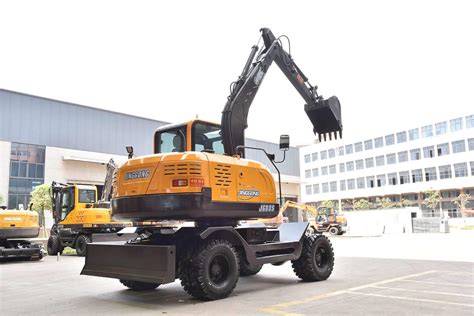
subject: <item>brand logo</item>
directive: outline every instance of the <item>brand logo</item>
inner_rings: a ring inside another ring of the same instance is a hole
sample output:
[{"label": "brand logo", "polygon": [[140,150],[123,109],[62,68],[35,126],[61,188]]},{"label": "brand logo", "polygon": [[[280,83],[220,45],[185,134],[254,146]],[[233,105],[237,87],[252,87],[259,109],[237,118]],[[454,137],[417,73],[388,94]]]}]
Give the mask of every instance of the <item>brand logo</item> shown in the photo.
[{"label": "brand logo", "polygon": [[255,85],[259,85],[264,75],[264,71],[261,69],[259,69],[255,75],[253,80],[254,80]]},{"label": "brand logo", "polygon": [[267,204],[262,204],[259,209],[259,212],[274,212],[275,210],[275,205]]},{"label": "brand logo", "polygon": [[239,199],[244,200],[249,200],[253,198],[253,197],[257,197],[260,196],[260,192],[255,190],[240,190],[238,193]]},{"label": "brand logo", "polygon": [[146,169],[142,170],[138,170],[126,173],[124,179],[124,180],[128,180],[141,179],[149,177],[150,171],[149,169]]}]

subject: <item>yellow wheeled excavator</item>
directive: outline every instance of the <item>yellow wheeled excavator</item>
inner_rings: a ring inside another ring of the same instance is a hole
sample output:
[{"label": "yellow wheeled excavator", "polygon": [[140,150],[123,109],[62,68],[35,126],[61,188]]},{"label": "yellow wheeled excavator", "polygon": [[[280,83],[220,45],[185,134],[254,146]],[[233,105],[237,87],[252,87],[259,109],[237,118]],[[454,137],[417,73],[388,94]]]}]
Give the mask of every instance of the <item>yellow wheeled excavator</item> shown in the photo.
[{"label": "yellow wheeled excavator", "polygon": [[[169,227],[135,227],[138,237],[123,243],[88,243],[85,265],[81,274],[120,279],[122,284],[133,290],[150,290],[179,278],[186,292],[200,300],[213,300],[228,297],[236,286],[239,275],[254,275],[263,264],[291,261],[296,275],[304,281],[318,281],[327,279],[333,271],[334,255],[330,241],[321,234],[306,234],[308,223],[284,223],[273,229],[261,224],[251,225],[239,224],[240,220],[276,217],[279,213],[280,205],[277,201],[277,192],[272,173],[261,163],[244,158],[247,150],[263,150],[278,174],[280,193],[281,187],[278,164],[274,154],[266,153],[264,149],[245,146],[244,136],[249,108],[269,67],[275,62],[306,102],[304,109],[312,123],[314,132],[321,136],[337,137],[342,131],[340,104],[336,97],[325,99],[316,93],[316,87],[309,84],[308,79],[296,65],[291,55],[283,49],[281,40],[265,27],[262,32],[263,45],[254,45],[240,77],[231,86],[231,93],[224,108],[220,125],[200,120],[157,128],[154,137],[154,154],[133,159],[133,150],[128,150],[130,159],[117,169],[111,204],[114,218],[137,221],[183,220],[192,221],[193,226]],[[289,146],[289,137],[284,135],[279,140],[284,155]]]},{"label": "yellow wheeled excavator", "polygon": [[9,210],[4,206],[0,206],[0,259],[5,258],[22,258],[36,260],[41,260],[43,256],[42,243],[33,243],[28,238],[34,238],[39,236],[39,218],[37,213],[30,210]]},{"label": "yellow wheeled excavator", "polygon": [[62,254],[65,247],[70,247],[75,249],[78,256],[84,256],[86,253],[86,245],[91,242],[96,241],[110,241],[125,240],[129,239],[131,235],[124,235],[118,236],[117,233],[125,227],[131,226],[132,222],[122,222],[114,221],[111,216],[109,197],[115,168],[115,164],[112,159],[107,166],[107,173],[101,200],[97,200],[97,187],[93,185],[60,184],[62,183],[52,182],[51,187],[51,196],[54,220],[54,223],[51,229],[47,245],[47,251],[49,255]]}]

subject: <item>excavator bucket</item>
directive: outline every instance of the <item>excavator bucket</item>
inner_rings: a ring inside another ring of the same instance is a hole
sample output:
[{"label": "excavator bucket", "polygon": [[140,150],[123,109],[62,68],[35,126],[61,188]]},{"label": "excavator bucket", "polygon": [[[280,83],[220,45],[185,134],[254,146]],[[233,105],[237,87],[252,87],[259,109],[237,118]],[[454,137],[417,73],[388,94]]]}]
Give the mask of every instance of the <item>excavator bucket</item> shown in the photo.
[{"label": "excavator bucket", "polygon": [[342,132],[341,109],[340,102],[336,96],[333,96],[328,99],[322,99],[318,102],[311,105],[305,104],[305,111],[313,125],[313,129],[314,133],[318,135],[320,142],[323,137],[326,142],[328,135],[331,141],[333,135],[335,139],[342,137]]}]

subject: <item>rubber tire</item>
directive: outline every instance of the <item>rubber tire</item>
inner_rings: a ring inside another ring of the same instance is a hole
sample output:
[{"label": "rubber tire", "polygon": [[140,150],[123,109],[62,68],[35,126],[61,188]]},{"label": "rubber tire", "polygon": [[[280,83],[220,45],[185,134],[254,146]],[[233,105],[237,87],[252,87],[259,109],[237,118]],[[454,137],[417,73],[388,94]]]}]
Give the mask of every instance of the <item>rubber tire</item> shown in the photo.
[{"label": "rubber tire", "polygon": [[137,281],[128,280],[124,280],[120,279],[120,283],[121,283],[125,286],[131,290],[136,291],[150,291],[155,289],[161,285],[160,283],[153,283]]},{"label": "rubber tire", "polygon": [[50,235],[49,239],[48,237],[47,247],[47,251],[48,255],[54,256],[57,255],[58,251],[61,255],[63,252],[63,247],[62,247],[58,236],[56,235]]},{"label": "rubber tire", "polygon": [[[211,239],[202,242],[198,248],[193,252],[189,247],[188,253],[183,255],[180,260],[179,276],[181,280],[181,284],[186,292],[192,296],[200,300],[208,300],[206,301],[221,299],[228,297],[234,290],[238,281],[239,273],[239,259],[236,251],[232,244],[226,240]],[[211,279],[210,272],[210,263],[217,257],[224,257],[228,266],[228,272],[225,280],[220,282],[225,284],[220,286]]]},{"label": "rubber tire", "polygon": [[329,233],[334,236],[339,235],[340,231],[338,227],[333,226],[329,228]]},{"label": "rubber tire", "polygon": [[80,235],[77,239],[75,243],[76,254],[83,257],[86,256],[87,248],[87,243],[91,243],[91,240],[89,236],[85,235]]},{"label": "rubber tire", "polygon": [[[293,260],[292,263],[293,269],[297,277],[305,281],[309,282],[325,280],[331,275],[334,265],[334,253],[332,245],[328,238],[323,235],[313,235],[309,236],[305,236],[302,252],[301,256],[297,260]],[[316,258],[316,252],[321,249],[326,254],[324,257],[324,263],[323,261],[319,267]]]},{"label": "rubber tire", "polygon": [[255,275],[260,272],[263,266],[263,264],[254,265],[250,265],[245,259],[243,254],[241,252],[239,260],[239,276],[243,277]]}]

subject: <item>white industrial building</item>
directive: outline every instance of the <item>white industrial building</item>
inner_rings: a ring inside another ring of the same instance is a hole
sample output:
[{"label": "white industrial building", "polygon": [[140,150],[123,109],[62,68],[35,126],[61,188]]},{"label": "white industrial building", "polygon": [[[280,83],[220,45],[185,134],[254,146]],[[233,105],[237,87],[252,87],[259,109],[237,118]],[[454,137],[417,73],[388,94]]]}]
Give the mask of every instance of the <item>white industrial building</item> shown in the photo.
[{"label": "white industrial building", "polygon": [[425,210],[424,215],[438,216],[441,214],[432,214],[422,202],[424,198],[423,192],[430,189],[439,190],[443,199],[439,210],[453,218],[461,216],[458,208],[451,201],[462,192],[469,193],[473,198],[467,203],[467,208],[474,208],[474,115],[467,115],[460,117],[453,117],[440,122],[434,122],[407,130],[397,130],[368,139],[354,139],[346,138],[314,144],[300,148],[301,197],[303,202],[316,204],[322,201],[329,200],[335,201],[343,208],[348,208],[354,200],[364,198],[373,204],[378,197],[388,197],[394,202],[400,202],[403,198]]}]

